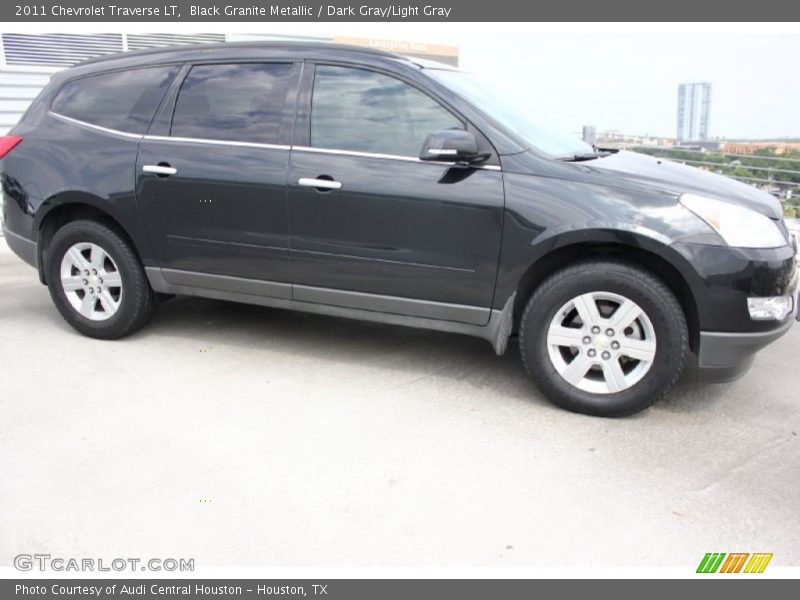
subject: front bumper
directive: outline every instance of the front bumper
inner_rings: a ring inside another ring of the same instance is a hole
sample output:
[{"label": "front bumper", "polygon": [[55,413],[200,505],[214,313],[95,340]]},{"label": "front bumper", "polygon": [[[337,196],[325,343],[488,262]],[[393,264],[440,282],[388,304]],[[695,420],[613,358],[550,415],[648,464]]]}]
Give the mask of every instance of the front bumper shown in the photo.
[{"label": "front bumper", "polygon": [[707,332],[700,332],[700,337],[698,351],[698,364],[699,376],[702,381],[722,383],[735,380],[742,376],[748,371],[754,360],[755,353],[784,335],[791,328],[795,321],[795,317],[791,316],[778,329],[767,332],[747,333]]},{"label": "front bumper", "polygon": [[796,276],[795,250],[789,245],[771,249],[748,249],[696,244],[676,243],[672,247],[684,257],[688,267],[684,276],[691,289],[697,311],[697,331],[740,333],[771,332],[782,324],[774,321],[755,320],[750,317],[747,301],[748,297],[767,297],[789,295],[794,287]]},{"label": "front bumper", "polygon": [[757,352],[786,334],[796,321],[800,319],[798,284],[795,278],[791,294],[794,300],[792,313],[788,316],[773,330],[743,333],[735,332],[719,332],[701,331],[699,336],[698,351],[698,369],[700,380],[707,382],[725,382],[732,381],[744,375],[749,369]]}]

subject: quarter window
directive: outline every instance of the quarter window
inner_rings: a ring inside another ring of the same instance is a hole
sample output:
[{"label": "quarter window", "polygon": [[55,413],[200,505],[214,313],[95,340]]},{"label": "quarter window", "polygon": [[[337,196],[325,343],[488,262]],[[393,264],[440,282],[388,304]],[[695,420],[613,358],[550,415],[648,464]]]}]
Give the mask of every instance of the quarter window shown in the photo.
[{"label": "quarter window", "polygon": [[321,65],[316,67],[311,114],[311,145],[315,147],[406,156],[418,156],[427,135],[441,130],[453,128],[464,129],[463,123],[433,99],[412,86],[392,77],[363,69]]},{"label": "quarter window", "polygon": [[177,72],[178,67],[158,67],[125,70],[84,77],[70,81],[61,88],[51,104],[51,110],[56,113],[92,124],[120,131],[140,134],[144,134],[167,88]]},{"label": "quarter window", "polygon": [[171,136],[274,144],[279,142],[279,132],[286,105],[293,65],[289,63],[243,63],[239,64],[204,65],[193,67],[182,84],[177,100],[171,128]]}]

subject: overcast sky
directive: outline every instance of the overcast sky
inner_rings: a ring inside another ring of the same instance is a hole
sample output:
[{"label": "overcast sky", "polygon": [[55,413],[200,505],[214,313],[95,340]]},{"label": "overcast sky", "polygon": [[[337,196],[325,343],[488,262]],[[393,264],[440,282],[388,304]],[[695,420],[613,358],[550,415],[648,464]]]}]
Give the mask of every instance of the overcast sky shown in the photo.
[{"label": "overcast sky", "polygon": [[[682,82],[700,80],[712,82],[712,93],[709,134],[713,136],[756,138],[800,135],[800,73],[796,62],[800,52],[800,34],[694,33],[543,33],[541,24],[526,32],[526,24],[517,24],[513,32],[503,31],[503,25],[492,24],[488,33],[457,23],[419,26],[415,24],[335,25],[285,25],[287,33],[328,33],[445,43],[459,46],[462,68],[482,76],[500,92],[515,97],[561,130],[577,132],[583,124],[595,125],[599,131],[614,129],[627,133],[675,136],[677,116],[677,85]],[[609,27],[596,23],[589,31],[605,31]]]},{"label": "overcast sky", "polygon": [[[522,36],[517,34],[491,39],[491,52],[486,52],[484,44],[469,40],[460,43],[463,67],[488,78],[500,89],[515,93],[536,109],[537,114],[546,115],[559,127],[573,131],[583,124],[593,124],[600,130],[615,129],[634,134],[675,135],[677,115],[677,87],[680,82],[704,80],[712,83],[709,135],[731,137],[800,136],[800,75],[795,57],[800,56],[800,36],[692,35],[550,35]],[[516,54],[517,60],[502,60]]]},{"label": "overcast sky", "polygon": [[[559,130],[577,133],[584,124],[593,125],[599,130],[618,130],[626,133],[676,136],[677,87],[680,82],[704,80],[712,83],[709,135],[734,138],[800,137],[800,72],[797,59],[800,54],[800,25],[793,23],[666,24],[648,23],[471,23],[189,23],[145,23],[109,24],[60,24],[61,31],[175,31],[185,33],[201,31],[327,36],[355,36],[458,45],[462,67],[487,80],[499,93],[512,97]],[[3,24],[6,30],[51,32],[54,27],[49,23]]]}]

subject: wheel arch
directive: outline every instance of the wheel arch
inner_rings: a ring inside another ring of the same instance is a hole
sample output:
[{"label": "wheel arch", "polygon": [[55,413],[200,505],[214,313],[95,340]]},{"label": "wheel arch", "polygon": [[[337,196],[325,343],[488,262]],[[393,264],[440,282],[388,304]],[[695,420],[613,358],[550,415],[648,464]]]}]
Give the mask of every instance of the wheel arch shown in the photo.
[{"label": "wheel arch", "polygon": [[656,245],[632,244],[619,241],[598,240],[594,241],[574,241],[559,245],[539,257],[531,263],[518,280],[513,312],[513,332],[517,331],[524,308],[528,301],[539,285],[553,273],[577,261],[588,258],[607,257],[625,261],[648,270],[662,280],[676,297],[684,313],[689,331],[690,349],[696,350],[700,331],[697,299],[687,278],[686,271],[665,257],[664,246],[658,251]]},{"label": "wheel arch", "polygon": [[47,284],[44,265],[47,249],[56,232],[62,227],[70,222],[83,219],[102,223],[112,228],[128,242],[141,260],[142,254],[140,247],[122,224],[119,218],[110,212],[108,203],[97,197],[87,193],[77,192],[69,192],[55,197],[42,205],[34,220],[34,230],[37,236],[37,264],[40,280],[43,284]]}]

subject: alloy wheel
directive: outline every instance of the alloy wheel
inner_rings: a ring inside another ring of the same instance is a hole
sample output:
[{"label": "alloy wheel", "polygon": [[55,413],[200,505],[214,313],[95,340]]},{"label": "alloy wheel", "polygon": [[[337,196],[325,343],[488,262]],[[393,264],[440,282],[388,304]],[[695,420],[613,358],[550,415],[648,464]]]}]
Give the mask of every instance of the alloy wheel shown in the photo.
[{"label": "alloy wheel", "polygon": [[63,256],[60,270],[61,284],[67,299],[72,307],[85,318],[95,321],[104,321],[113,316],[119,308],[123,292],[123,284],[121,274],[114,260],[103,248],[96,244],[85,242],[72,245]]},{"label": "alloy wheel", "polygon": [[616,393],[629,389],[642,379],[654,363],[657,345],[655,333],[651,320],[640,306],[626,297],[611,292],[589,292],[576,297],[566,303],[557,311],[550,324],[547,334],[547,346],[550,359],[558,374],[571,385],[583,391],[598,394]]}]

